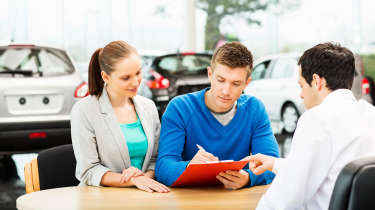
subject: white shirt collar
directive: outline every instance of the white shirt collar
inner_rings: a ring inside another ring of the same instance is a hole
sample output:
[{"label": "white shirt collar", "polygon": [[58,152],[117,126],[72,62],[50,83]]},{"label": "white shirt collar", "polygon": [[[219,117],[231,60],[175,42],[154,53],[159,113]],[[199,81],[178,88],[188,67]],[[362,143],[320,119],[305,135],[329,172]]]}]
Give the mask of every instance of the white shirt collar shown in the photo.
[{"label": "white shirt collar", "polygon": [[322,104],[337,103],[337,101],[346,100],[356,101],[356,100],[351,90],[347,89],[339,89],[334,91],[333,91],[329,94],[326,97],[323,101]]}]

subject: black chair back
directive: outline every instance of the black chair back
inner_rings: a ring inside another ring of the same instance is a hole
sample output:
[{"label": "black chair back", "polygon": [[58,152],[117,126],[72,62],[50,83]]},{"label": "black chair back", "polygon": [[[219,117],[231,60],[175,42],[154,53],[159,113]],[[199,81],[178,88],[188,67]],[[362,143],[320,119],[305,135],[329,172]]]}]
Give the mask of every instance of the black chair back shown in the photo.
[{"label": "black chair back", "polygon": [[74,154],[72,145],[68,144],[55,147],[40,152],[37,158],[39,175],[40,190],[62,187],[75,186],[79,184],[79,181],[75,178],[76,160]]},{"label": "black chair back", "polygon": [[356,160],[351,162],[344,167],[337,178],[330,202],[329,210],[375,210],[375,157],[369,157]]}]

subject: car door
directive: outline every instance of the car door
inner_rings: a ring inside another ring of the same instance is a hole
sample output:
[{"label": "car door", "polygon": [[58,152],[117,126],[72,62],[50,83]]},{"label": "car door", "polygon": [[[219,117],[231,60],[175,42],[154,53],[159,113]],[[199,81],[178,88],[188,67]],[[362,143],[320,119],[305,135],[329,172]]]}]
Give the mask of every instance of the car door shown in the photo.
[{"label": "car door", "polygon": [[275,60],[274,59],[274,64],[266,76],[267,80],[264,96],[264,102],[265,104],[271,119],[278,120],[280,119],[280,111],[283,105],[286,101],[290,101],[298,96],[298,69],[297,60],[294,58],[280,58]]},{"label": "car door", "polygon": [[276,58],[274,59],[265,61],[255,66],[254,70],[252,74],[253,80],[245,90],[245,93],[255,96],[263,102],[271,120],[272,121],[280,121],[280,112],[281,108],[285,101],[291,98],[295,98],[298,94],[298,83],[297,85],[298,73],[297,69],[298,67],[296,58]]},{"label": "car door", "polygon": [[256,64],[251,75],[252,79],[249,85],[244,90],[245,94],[251,95],[256,97],[263,102],[266,107],[266,110],[268,110],[268,104],[265,103],[268,97],[267,98],[268,93],[267,92],[269,91],[267,86],[268,86],[269,81],[266,77],[267,73],[271,67],[272,65],[272,61],[273,60],[270,59],[263,61],[258,64]]}]

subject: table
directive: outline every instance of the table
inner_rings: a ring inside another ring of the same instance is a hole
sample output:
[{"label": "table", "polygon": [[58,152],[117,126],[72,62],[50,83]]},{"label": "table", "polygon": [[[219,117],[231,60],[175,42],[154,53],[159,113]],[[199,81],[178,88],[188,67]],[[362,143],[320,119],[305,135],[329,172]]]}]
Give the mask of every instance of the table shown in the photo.
[{"label": "table", "polygon": [[269,186],[259,186],[237,190],[227,190],[220,186],[214,187],[180,188],[172,188],[170,193],[149,193],[133,188],[92,187],[69,187],[52,189],[35,192],[21,196],[17,200],[17,209],[22,210],[65,209],[143,209],[236,209],[255,209],[260,198],[265,192]]}]

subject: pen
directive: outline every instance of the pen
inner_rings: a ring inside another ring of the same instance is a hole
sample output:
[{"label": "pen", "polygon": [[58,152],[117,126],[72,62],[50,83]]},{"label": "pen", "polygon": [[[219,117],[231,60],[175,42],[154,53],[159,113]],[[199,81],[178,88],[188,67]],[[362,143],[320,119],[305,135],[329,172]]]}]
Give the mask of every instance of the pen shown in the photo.
[{"label": "pen", "polygon": [[201,150],[206,151],[203,147],[197,144],[196,145],[200,151]]},{"label": "pen", "polygon": [[[220,162],[218,158],[219,157],[215,157],[215,156],[213,157],[217,160],[213,161],[205,161],[205,163],[216,163]],[[198,149],[203,151],[206,152],[206,151],[203,147],[198,144],[195,145],[199,148]]]}]

